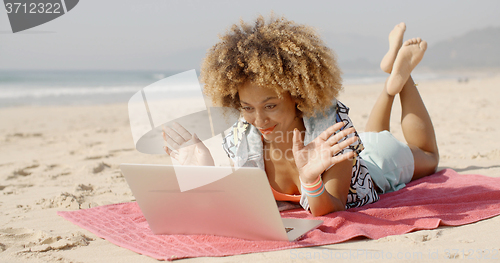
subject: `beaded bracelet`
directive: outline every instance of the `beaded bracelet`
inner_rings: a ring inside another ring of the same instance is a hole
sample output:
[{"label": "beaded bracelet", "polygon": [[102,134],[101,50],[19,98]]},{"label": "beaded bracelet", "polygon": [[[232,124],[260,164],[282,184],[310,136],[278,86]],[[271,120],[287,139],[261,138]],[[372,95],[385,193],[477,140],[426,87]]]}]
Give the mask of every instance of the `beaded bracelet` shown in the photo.
[{"label": "beaded bracelet", "polygon": [[314,183],[310,184],[305,184],[299,179],[301,183],[302,194],[303,193],[304,193],[308,196],[315,197],[317,197],[324,193],[325,189],[321,176],[318,176],[318,178]]}]

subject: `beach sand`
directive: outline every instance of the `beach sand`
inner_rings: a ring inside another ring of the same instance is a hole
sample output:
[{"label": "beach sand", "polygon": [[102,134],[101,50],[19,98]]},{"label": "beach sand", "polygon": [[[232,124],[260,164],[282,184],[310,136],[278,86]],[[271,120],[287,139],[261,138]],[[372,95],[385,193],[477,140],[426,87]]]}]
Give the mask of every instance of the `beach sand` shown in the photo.
[{"label": "beach sand", "polygon": [[[119,169],[119,163],[142,163],[161,164],[170,163],[166,156],[153,156],[140,153],[135,150],[129,125],[126,103],[120,104],[96,106],[69,106],[0,108],[0,262],[155,262],[156,260],[117,246],[77,226],[57,215],[56,211],[73,210],[129,201],[134,199]],[[468,84],[454,80],[418,81],[418,87],[434,123],[441,156],[439,169],[451,168],[462,174],[480,174],[493,177],[500,177],[500,144],[498,140],[500,133],[500,76],[469,78]],[[353,260],[372,261],[384,260],[390,262],[402,259],[417,262],[436,262],[452,259],[472,258],[477,259],[496,258],[495,263],[500,257],[500,216],[460,227],[444,227],[374,240],[359,238],[344,243],[326,246],[215,258],[202,258],[186,259],[178,262],[293,262],[310,257],[312,262],[323,262],[327,259],[345,262]],[[382,88],[382,84],[367,85],[348,85],[338,99],[351,108],[350,116],[358,131],[363,131],[371,108]],[[399,139],[404,140],[399,124],[400,108],[398,99],[393,110],[391,131]]]}]

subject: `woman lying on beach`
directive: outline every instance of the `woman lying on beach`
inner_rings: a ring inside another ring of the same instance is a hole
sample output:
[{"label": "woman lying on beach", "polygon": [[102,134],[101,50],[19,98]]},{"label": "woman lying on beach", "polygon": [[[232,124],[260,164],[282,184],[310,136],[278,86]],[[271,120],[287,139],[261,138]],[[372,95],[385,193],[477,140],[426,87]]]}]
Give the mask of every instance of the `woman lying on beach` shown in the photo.
[{"label": "woman lying on beach", "polygon": [[[377,201],[378,194],[399,190],[408,182],[435,173],[439,158],[433,126],[426,109],[410,74],[423,57],[427,44],[417,37],[402,43],[405,23],[398,24],[389,35],[390,49],[382,61],[381,68],[390,75],[370,114],[364,133],[357,134],[348,115],[349,108],[336,99],[342,88],[340,71],[333,53],[310,27],[297,24],[284,18],[272,18],[267,24],[261,15],[253,26],[241,22],[240,26],[234,25],[208,53],[202,66],[201,81],[205,84],[204,91],[216,106],[231,107],[239,110],[242,116],[224,139],[223,147],[236,166],[247,166],[258,167],[265,170],[276,200],[296,202],[316,216],[360,206]],[[164,139],[173,149],[165,147],[167,153],[182,164],[195,165],[215,165],[210,152],[197,137],[178,125],[164,130]],[[396,140],[389,132],[390,115],[394,98],[399,93],[402,108],[401,125],[407,145]]]}]

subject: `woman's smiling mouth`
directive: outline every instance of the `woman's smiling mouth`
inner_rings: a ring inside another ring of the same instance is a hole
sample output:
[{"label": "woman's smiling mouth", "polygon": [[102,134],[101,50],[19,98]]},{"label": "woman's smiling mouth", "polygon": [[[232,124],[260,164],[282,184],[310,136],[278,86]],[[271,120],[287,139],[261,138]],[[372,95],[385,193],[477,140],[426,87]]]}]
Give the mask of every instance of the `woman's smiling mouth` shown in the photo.
[{"label": "woman's smiling mouth", "polygon": [[272,132],[276,126],[275,124],[274,126],[266,129],[259,129],[260,132],[264,135],[268,134]]}]

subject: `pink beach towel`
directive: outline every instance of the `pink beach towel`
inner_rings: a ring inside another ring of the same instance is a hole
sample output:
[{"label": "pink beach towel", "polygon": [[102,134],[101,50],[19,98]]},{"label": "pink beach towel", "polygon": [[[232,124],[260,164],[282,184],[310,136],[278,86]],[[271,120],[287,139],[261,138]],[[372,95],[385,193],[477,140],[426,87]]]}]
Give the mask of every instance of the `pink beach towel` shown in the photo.
[{"label": "pink beach towel", "polygon": [[[446,169],[435,174],[410,183],[407,187],[398,191],[382,195],[378,202],[358,208],[333,213],[318,218],[324,220],[324,224],[307,234],[299,240],[294,242],[272,241],[249,241],[240,239],[216,236],[198,235],[153,235],[136,202],[110,205],[75,211],[58,212],[59,215],[76,224],[115,244],[139,253],[161,260],[170,260],[193,257],[210,256],[222,256],[324,245],[338,243],[360,236],[376,239],[391,235],[397,235],[424,229],[434,229],[441,225],[455,226],[467,224],[500,215],[500,179],[478,175],[461,175],[450,169]],[[312,218],[312,214],[300,209],[281,212],[283,218]]]}]

